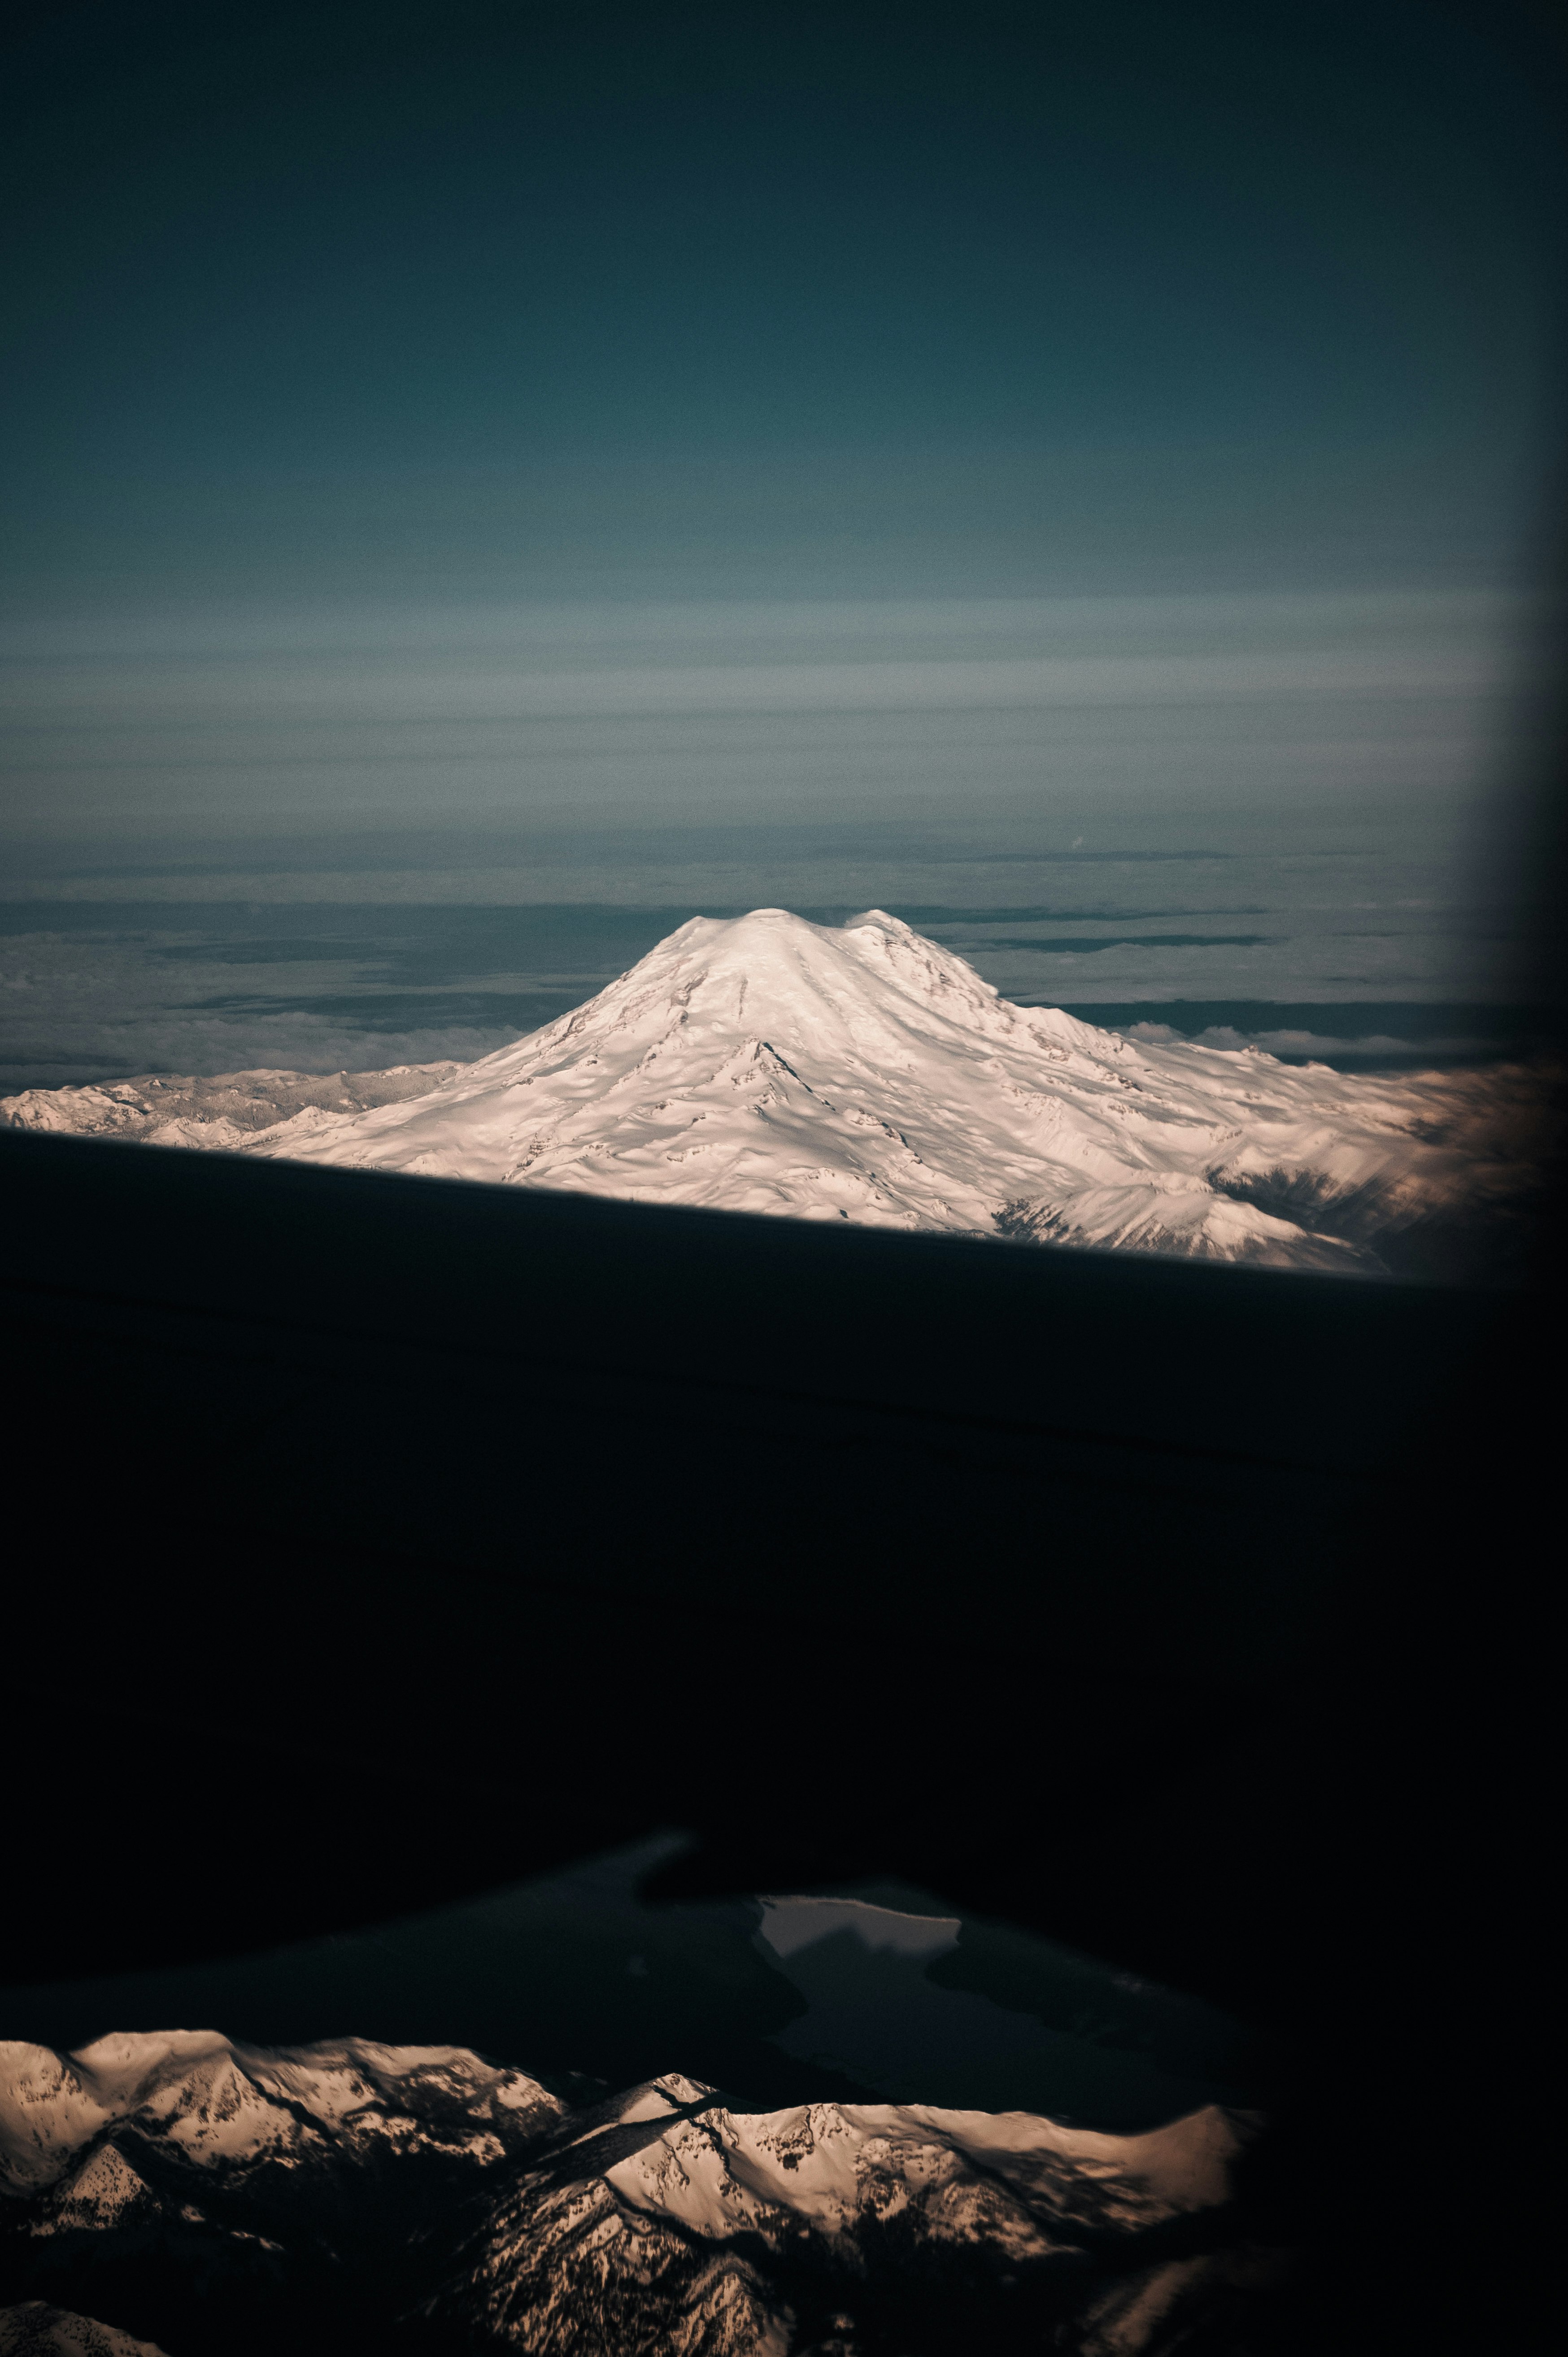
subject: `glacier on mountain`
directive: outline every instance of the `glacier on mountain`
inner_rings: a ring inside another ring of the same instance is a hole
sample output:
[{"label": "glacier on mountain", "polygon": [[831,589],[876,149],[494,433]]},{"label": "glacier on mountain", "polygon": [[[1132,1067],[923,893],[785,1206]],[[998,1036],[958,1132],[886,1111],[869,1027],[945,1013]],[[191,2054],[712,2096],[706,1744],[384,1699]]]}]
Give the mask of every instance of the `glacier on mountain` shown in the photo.
[{"label": "glacier on mountain", "polygon": [[106,2037],[73,2055],[12,2042],[0,2052],[0,2348],[174,2348],[186,2352],[341,2346],[348,2329],[364,2345],[693,2357],[847,2357],[897,2343],[910,2351],[1047,2345],[1095,2357],[1141,2357],[1178,2345],[1210,2304],[1265,2284],[1271,2268],[1236,2231],[1234,2172],[1259,2124],[1213,2105],[1138,2136],[1074,2129],[1028,2113],[946,2111],[921,2104],[812,2103],[750,2115],[679,2072],[585,2104],[459,2048],[397,2049],[353,2038],[284,2051],[248,2047],[210,2032]]},{"label": "glacier on mountain", "polygon": [[585,1006],[479,1061],[317,1079],[273,1071],[25,1092],[0,1104],[8,1125],[652,1201],[1046,1243],[1120,1247],[1319,1269],[1378,1268],[1390,1242],[1425,1224],[1505,1214],[1529,1181],[1528,1153],[1504,1141],[1498,1113],[1518,1114],[1519,1072],[1342,1073],[1323,1065],[1289,1066],[1259,1050],[1134,1041],[1052,1009],[1011,1005],[955,953],[877,909],[832,929],[775,909],[731,920],[692,919]]}]

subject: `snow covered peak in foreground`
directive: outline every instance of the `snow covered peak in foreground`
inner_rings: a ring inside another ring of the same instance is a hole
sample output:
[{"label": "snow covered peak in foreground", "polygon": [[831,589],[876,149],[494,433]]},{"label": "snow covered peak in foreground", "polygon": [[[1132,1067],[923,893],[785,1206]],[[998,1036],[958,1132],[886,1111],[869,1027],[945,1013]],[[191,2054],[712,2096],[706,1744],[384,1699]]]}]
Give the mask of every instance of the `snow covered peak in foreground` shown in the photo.
[{"label": "snow covered peak in foreground", "polygon": [[1176,2348],[1217,2302],[1227,2313],[1269,2274],[1237,2239],[1232,2168],[1256,2125],[1212,2107],[1133,2137],[1067,2128],[1037,2115],[827,2102],[751,2115],[678,2073],[573,2108],[530,2078],[455,2048],[397,2050],[352,2039],[281,2052],[247,2048],[209,2032],[109,2037],[76,2054],[0,2044],[0,2349],[131,2349],[142,2335],[184,2357],[258,2348],[472,2349],[627,2357],[830,2357],[1023,2346],[1128,2357]]},{"label": "snow covered peak in foreground", "polygon": [[1489,1211],[1520,1189],[1487,1133],[1487,1109],[1516,1072],[1346,1076],[1322,1066],[1291,1068],[1259,1051],[1136,1044],[1055,1011],[1011,1006],[958,956],[877,910],[836,930],[766,909],[732,920],[692,919],[590,1002],[510,1047],[468,1066],[372,1075],[301,1083],[292,1101],[283,1074],[228,1076],[233,1114],[179,1113],[145,1082],[108,1090],[32,1092],[0,1107],[16,1126],[80,1129],[335,1164],[818,1219],[1330,1268],[1377,1265],[1379,1243],[1415,1225]]}]

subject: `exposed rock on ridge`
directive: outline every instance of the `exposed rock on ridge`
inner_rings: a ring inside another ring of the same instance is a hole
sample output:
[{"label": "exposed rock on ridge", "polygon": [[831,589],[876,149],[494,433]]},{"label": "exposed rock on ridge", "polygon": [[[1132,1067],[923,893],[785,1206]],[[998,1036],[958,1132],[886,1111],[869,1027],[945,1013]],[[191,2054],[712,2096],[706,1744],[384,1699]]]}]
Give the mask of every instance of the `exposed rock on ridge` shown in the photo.
[{"label": "exposed rock on ridge", "polygon": [[72,2056],[13,2043],[0,2053],[0,2348],[46,2348],[122,2351],[149,2338],[186,2357],[281,2347],[403,2346],[713,2357],[851,2357],[897,2344],[913,2352],[970,2345],[1153,2353],[1176,2345],[1193,2319],[1258,2275],[1257,2256],[1237,2248],[1227,2200],[1252,2124],[1211,2106],[1152,2132],[1126,2137],[1064,2127],[1038,2115],[824,2103],[751,2115],[678,2073],[575,2108],[530,2078],[456,2049],[396,2050],[352,2040],[276,2052],[187,2032],[105,2039]]}]

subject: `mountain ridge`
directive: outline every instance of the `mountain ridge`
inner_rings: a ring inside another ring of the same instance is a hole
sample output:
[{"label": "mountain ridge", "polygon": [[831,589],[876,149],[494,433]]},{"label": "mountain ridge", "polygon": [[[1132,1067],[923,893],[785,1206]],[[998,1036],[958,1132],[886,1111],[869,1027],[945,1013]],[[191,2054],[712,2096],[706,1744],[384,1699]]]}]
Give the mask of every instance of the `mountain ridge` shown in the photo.
[{"label": "mountain ridge", "polygon": [[203,2031],[109,2037],[76,2052],[0,2043],[0,2349],[21,2341],[20,2311],[102,2319],[100,2328],[188,2353],[334,2343],[348,2315],[381,2327],[392,2347],[549,2351],[553,2357],[669,2350],[696,2357],[870,2357],[897,2316],[911,2350],[941,2350],[964,2315],[1001,2349],[1036,2345],[1048,2325],[1057,2347],[1107,2357],[1153,2357],[1257,2264],[1240,2245],[1233,2215],[1234,2171],[1260,2124],[1215,2105],[1131,2136],[1063,2126],[1039,2114],[945,2111],[921,2104],[807,2102],[769,2115],[732,2111],[720,2091],[674,2072],[576,2107],[527,2075],[456,2048],[397,2049],[354,2038],[270,2050]]},{"label": "mountain ridge", "polygon": [[1029,1243],[1094,1245],[1348,1272],[1382,1270],[1388,1243],[1426,1225],[1507,1221],[1531,1182],[1527,1147],[1498,1133],[1497,1110],[1518,1072],[1341,1073],[1321,1064],[1286,1065],[1259,1049],[1138,1041],[1090,1026],[1060,1009],[1014,1006],[959,956],[879,909],[831,928],[768,908],[734,920],[693,918],[580,1007],[471,1065],[412,1067],[298,1082],[285,1073],[231,1074],[215,1082],[30,1092],[0,1103],[5,1123],[325,1163]]}]

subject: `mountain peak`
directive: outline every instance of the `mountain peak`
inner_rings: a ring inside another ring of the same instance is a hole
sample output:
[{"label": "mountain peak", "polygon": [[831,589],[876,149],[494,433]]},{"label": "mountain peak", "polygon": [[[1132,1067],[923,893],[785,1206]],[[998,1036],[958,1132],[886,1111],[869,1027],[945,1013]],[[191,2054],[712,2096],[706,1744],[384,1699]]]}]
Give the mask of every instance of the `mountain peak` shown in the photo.
[{"label": "mountain peak", "polygon": [[[156,2097],[128,2083],[88,2134],[69,2093],[94,2074],[89,2060],[18,2048],[0,2056],[0,2109],[55,2088],[40,2110],[57,2165],[12,2187],[7,2266],[29,2309],[0,2309],[0,2347],[113,2348],[103,2328],[63,2312],[55,2340],[27,2338],[50,2294],[124,2298],[170,2349],[263,2345],[426,2346],[428,2324],[478,2349],[550,2348],[563,2357],[679,2349],[737,2357],[870,2346],[843,2305],[903,2316],[912,2347],[1013,2344],[1022,2324],[1030,2344],[1139,2353],[1165,2346],[1172,2295],[1194,2319],[1230,2281],[1224,2212],[1249,2125],[1209,2105],[1134,2136],[1067,2126],[1039,2113],[956,2111],[922,2104],[811,2102],[767,2114],[733,2109],[719,2091],[677,2072],[569,2109],[528,2079],[461,2049],[394,2050],[351,2039],[277,2051],[173,2036],[110,2043],[152,2063]],[[286,2089],[287,2101],[224,2116],[222,2135],[192,2133],[208,2115],[215,2058],[255,2089]],[[1159,2300],[1155,2287],[1174,2253],[1183,2261]]]},{"label": "mountain peak", "polygon": [[[304,1083],[294,1109],[274,1074],[265,1093],[223,1099],[223,1119],[147,1130],[161,1142],[658,1201],[1031,1242],[1101,1245],[1329,1269],[1371,1266],[1381,1237],[1498,1192],[1498,1170],[1483,1148],[1436,1142],[1484,1133],[1485,1074],[1344,1075],[1317,1065],[1294,1069],[1256,1051],[1134,1043],[1056,1009],[1011,1005],[958,954],[877,908],[832,927],[764,907],[733,918],[692,917],[584,1006],[475,1064],[346,1077],[333,1104],[319,1082]],[[0,1110],[21,1126],[128,1130],[126,1105],[102,1090],[36,1092]]]}]

